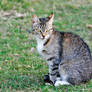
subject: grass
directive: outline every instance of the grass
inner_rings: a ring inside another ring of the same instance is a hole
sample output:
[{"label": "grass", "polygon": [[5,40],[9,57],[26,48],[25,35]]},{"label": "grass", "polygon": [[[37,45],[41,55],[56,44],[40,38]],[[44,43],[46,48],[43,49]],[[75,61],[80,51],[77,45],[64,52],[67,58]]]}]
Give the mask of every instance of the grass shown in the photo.
[{"label": "grass", "polygon": [[[27,16],[21,19],[22,18],[11,18],[11,16],[5,17],[7,19],[2,19],[5,18],[1,16],[0,19],[0,91],[3,92],[92,92],[92,81],[91,79],[88,83],[79,85],[80,86],[63,86],[59,88],[55,88],[54,86],[46,86],[43,81],[43,78],[44,74],[48,73],[48,68],[46,62],[42,59],[41,59],[36,51],[35,46],[36,48],[36,41],[32,38],[31,34],[29,34],[25,31],[31,28],[31,18],[32,14],[36,14],[41,17],[44,16],[42,17],[49,15],[53,10],[53,4],[54,6],[54,14],[55,12],[54,26],[55,26],[57,30],[63,31],[67,32],[66,31],[72,32],[81,36],[89,46],[92,52],[92,28],[87,28],[86,25],[88,24],[92,24],[92,1],[90,0],[83,0],[81,3],[81,0],[34,0],[1,0],[3,1],[0,0],[0,11],[7,12],[13,11],[12,12],[24,13],[28,14]],[[31,50],[34,49],[33,51]]]}]

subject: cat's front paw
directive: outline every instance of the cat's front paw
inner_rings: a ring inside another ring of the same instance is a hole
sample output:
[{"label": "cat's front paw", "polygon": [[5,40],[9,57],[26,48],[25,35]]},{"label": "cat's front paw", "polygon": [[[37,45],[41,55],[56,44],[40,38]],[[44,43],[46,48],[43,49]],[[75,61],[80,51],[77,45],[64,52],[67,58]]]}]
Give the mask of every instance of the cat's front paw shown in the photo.
[{"label": "cat's front paw", "polygon": [[71,84],[66,81],[59,81],[59,80],[55,82],[54,86],[57,87],[61,85],[69,85]]},{"label": "cat's front paw", "polygon": [[51,80],[50,79],[49,74],[45,75],[44,76],[44,81],[46,85],[50,85],[53,84]]}]

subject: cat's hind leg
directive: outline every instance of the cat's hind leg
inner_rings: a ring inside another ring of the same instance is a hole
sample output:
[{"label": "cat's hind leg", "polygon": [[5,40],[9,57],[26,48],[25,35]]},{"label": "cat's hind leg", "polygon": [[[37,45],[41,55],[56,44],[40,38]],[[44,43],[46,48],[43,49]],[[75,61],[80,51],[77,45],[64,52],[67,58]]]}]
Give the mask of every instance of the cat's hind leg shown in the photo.
[{"label": "cat's hind leg", "polygon": [[66,80],[62,80],[61,78],[57,78],[56,82],[55,82],[54,86],[57,87],[61,85],[72,85]]},{"label": "cat's hind leg", "polygon": [[70,83],[64,80],[65,81],[61,80],[63,81],[57,80],[59,81],[56,81],[54,85],[56,86],[54,87],[57,87],[61,85],[70,85]]},{"label": "cat's hind leg", "polygon": [[59,68],[60,77],[58,78],[57,79],[54,85],[57,87],[61,85],[72,85],[66,80],[68,79],[68,75],[64,67],[66,67],[64,65],[60,65]]}]

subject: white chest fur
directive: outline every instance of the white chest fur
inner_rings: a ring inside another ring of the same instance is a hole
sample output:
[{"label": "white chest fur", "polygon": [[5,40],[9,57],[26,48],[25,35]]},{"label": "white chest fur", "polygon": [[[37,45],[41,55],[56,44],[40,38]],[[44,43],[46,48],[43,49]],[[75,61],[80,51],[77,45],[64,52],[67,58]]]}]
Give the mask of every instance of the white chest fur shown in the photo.
[{"label": "white chest fur", "polygon": [[43,47],[44,41],[38,40],[37,43],[37,49],[39,54],[42,55],[42,51],[44,47],[44,45]]}]

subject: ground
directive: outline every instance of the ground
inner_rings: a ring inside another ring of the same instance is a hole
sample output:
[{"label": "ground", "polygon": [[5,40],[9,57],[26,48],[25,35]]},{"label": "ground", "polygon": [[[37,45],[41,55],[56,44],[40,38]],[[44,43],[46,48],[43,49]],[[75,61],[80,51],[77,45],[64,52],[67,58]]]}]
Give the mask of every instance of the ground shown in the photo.
[{"label": "ground", "polygon": [[57,30],[62,31],[68,32],[72,32],[79,35],[89,46],[92,52],[92,0],[0,0],[0,91],[3,92],[92,92],[92,80],[85,84],[82,84],[78,86],[62,86],[58,88],[56,88],[53,86],[46,86],[43,81],[43,77],[47,72],[48,74],[48,68],[46,63],[38,54],[36,50],[36,42],[33,38],[32,35],[27,32],[27,31],[31,30],[32,14],[36,14],[37,16],[42,17],[48,16],[51,12],[54,12],[55,17],[54,18],[54,26]]}]

